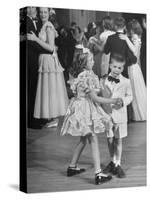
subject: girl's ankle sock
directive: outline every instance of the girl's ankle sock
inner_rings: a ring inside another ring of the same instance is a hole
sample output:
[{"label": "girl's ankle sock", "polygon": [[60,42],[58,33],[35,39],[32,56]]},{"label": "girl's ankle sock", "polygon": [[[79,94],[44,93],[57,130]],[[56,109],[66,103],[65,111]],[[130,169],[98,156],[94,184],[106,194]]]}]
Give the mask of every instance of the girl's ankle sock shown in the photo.
[{"label": "girl's ankle sock", "polygon": [[101,173],[101,169],[99,169],[95,171],[95,173],[96,175],[100,173]]},{"label": "girl's ankle sock", "polygon": [[115,166],[118,167],[116,166],[121,165],[121,161],[120,160],[116,160]]},{"label": "girl's ankle sock", "polygon": [[69,168],[76,168],[78,166],[74,165],[69,165]]}]

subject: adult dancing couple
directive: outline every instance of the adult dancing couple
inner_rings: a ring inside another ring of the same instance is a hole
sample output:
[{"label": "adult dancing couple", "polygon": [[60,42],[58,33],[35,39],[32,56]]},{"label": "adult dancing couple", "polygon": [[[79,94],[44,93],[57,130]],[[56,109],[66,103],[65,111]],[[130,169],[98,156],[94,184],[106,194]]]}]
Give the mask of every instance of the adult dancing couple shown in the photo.
[{"label": "adult dancing couple", "polygon": [[[26,7],[27,14],[23,22],[20,27],[21,36],[25,36],[25,40],[21,41],[21,50],[22,56],[24,61],[21,63],[21,67],[26,67],[24,64],[27,55],[27,90],[28,123],[28,127],[33,128],[40,128],[44,123],[45,127],[57,126],[58,122],[57,117],[65,114],[68,104],[68,97],[65,84],[63,72],[64,70],[61,65],[58,59],[56,46],[55,45],[55,39],[58,35],[56,30],[54,26],[50,21],[50,9],[45,7],[39,7],[39,20],[37,20],[37,11],[36,7]],[[46,120],[48,122],[45,124]]]}]

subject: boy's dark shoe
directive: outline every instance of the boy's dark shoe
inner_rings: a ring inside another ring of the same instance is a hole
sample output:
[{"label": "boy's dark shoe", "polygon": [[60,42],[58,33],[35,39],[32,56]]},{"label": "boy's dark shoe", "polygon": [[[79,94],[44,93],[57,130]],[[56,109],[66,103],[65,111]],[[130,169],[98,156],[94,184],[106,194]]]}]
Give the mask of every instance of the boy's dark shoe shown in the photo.
[{"label": "boy's dark shoe", "polygon": [[113,173],[115,175],[119,178],[125,178],[126,176],[125,172],[123,170],[119,164],[118,166],[114,168]]},{"label": "boy's dark shoe", "polygon": [[81,168],[82,169],[75,167],[68,167],[67,172],[67,176],[69,177],[82,173],[86,171],[85,169]]},{"label": "boy's dark shoe", "polygon": [[103,171],[105,173],[113,173],[115,166],[115,164],[111,161],[106,167]]},{"label": "boy's dark shoe", "polygon": [[99,173],[95,175],[95,184],[98,185],[106,182],[111,180],[112,178],[112,176],[101,173]]}]

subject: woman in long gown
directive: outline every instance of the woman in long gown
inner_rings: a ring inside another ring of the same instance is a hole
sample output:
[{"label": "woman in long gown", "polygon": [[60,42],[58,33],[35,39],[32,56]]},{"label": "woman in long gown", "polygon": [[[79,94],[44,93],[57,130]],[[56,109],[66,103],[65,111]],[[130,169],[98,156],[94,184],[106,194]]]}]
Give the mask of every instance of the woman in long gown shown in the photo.
[{"label": "woman in long gown", "polygon": [[126,35],[121,34],[120,37],[122,39],[126,40],[127,43],[129,47],[137,58],[137,63],[132,65],[128,67],[128,74],[130,79],[133,92],[133,103],[132,101],[133,114],[132,119],[135,121],[145,121],[146,119],[147,112],[146,93],[146,88],[143,76],[140,65],[140,54],[141,42],[142,30],[141,26],[137,20],[133,19],[133,20],[129,22],[127,28],[129,36],[130,34],[131,42]]},{"label": "woman in long gown", "polygon": [[44,48],[52,52],[53,50],[53,54],[40,54],[39,59],[39,66],[38,73],[39,71],[36,96],[35,100],[34,115],[35,118],[49,119],[55,119],[51,124],[50,126],[54,126],[53,125],[57,126],[58,122],[57,117],[65,115],[68,104],[68,97],[65,84],[63,72],[64,70],[61,65],[58,59],[55,43],[55,39],[58,35],[56,30],[53,25],[49,20],[49,8],[46,8],[40,7],[39,12],[40,10],[40,18],[42,22],[42,27],[39,33],[38,37],[33,33],[27,36],[29,40],[32,40],[36,42]]}]

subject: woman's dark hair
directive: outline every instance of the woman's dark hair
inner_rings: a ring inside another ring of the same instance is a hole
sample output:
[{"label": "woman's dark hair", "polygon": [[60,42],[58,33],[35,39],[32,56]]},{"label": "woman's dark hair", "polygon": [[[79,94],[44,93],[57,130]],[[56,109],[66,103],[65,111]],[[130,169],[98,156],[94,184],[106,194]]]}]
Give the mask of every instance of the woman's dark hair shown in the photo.
[{"label": "woman's dark hair", "polygon": [[80,34],[81,32],[81,28],[78,26],[76,26],[76,30],[77,29]]},{"label": "woman's dark hair", "polygon": [[90,22],[87,27],[87,32],[85,32],[86,39],[89,40],[89,38],[95,35],[96,33],[96,27],[94,27],[93,22]]},{"label": "woman's dark hair", "polygon": [[118,62],[126,62],[125,57],[121,54],[117,53],[113,53],[111,56],[110,64],[112,61],[113,60],[114,60]]},{"label": "woman's dark hair", "polygon": [[143,31],[141,26],[139,22],[137,21],[139,20],[133,19],[127,24],[127,29],[129,33],[132,31],[136,34],[140,36],[142,36]]},{"label": "woman's dark hair", "polygon": [[86,68],[87,62],[88,53],[83,53],[83,50],[81,49],[76,49],[74,55],[72,67],[70,69],[70,71],[69,71],[71,75],[75,78]]},{"label": "woman's dark hair", "polygon": [[68,32],[68,31],[67,27],[62,25],[62,26],[59,27],[58,31],[59,33],[63,30],[67,32]]},{"label": "woman's dark hair", "polygon": [[107,16],[102,19],[104,29],[109,30],[113,30],[114,28],[114,23],[110,16]]},{"label": "woman's dark hair", "polygon": [[93,22],[90,22],[87,27],[87,31],[90,32],[91,30],[92,28],[93,30]]},{"label": "woman's dark hair", "polygon": [[[56,23],[56,19],[52,16],[49,14],[49,19],[48,20],[54,25]],[[37,15],[39,19],[39,20],[42,24],[40,17],[40,8],[42,7],[37,7]],[[48,10],[48,12],[50,12],[50,8],[46,7]]]}]

